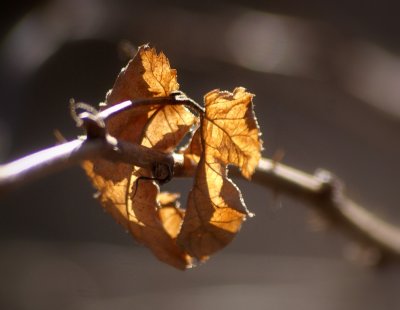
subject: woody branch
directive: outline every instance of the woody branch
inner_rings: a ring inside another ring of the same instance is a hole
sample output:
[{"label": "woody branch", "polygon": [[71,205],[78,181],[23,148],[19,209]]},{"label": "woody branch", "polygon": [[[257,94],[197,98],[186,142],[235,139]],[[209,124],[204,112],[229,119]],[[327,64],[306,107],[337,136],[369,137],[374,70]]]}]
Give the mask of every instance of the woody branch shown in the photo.
[{"label": "woody branch", "polygon": [[[182,93],[175,93],[170,96],[150,99],[141,99],[123,102],[97,113],[93,108],[77,115],[78,124],[86,129],[86,138],[77,139],[45,149],[12,162],[0,166],[0,193],[4,193],[30,181],[43,177],[49,174],[78,164],[82,161],[100,156],[111,161],[119,161],[142,167],[159,174],[153,176],[163,182],[173,177],[184,177],[193,176],[195,167],[183,166],[183,155],[162,153],[143,146],[117,140],[106,132],[104,121],[116,114],[140,105],[159,104],[184,104],[196,113],[203,113],[203,108]],[[347,197],[343,186],[340,180],[327,171],[320,171],[312,175],[262,157],[253,176],[253,181],[280,193],[299,199],[311,206],[345,232],[378,251],[381,258],[393,258],[400,259],[400,229],[380,219]],[[231,173],[237,178],[240,174],[236,169]]]}]

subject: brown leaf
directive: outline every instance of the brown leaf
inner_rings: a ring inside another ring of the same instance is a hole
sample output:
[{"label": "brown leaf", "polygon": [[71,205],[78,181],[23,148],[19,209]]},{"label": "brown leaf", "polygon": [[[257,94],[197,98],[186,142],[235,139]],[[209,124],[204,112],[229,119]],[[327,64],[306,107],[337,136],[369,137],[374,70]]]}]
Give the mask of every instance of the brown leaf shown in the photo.
[{"label": "brown leaf", "polygon": [[164,192],[160,192],[157,198],[160,205],[158,212],[160,219],[165,229],[172,239],[176,239],[181,227],[185,211],[179,207],[179,203],[178,199],[180,198],[180,194],[176,193]]},{"label": "brown leaf", "polygon": [[[174,223],[164,222],[168,219],[161,217],[166,214],[161,210],[156,198],[159,192],[159,187],[154,182],[148,181],[143,181],[137,188],[136,193],[132,192],[133,185],[129,194],[128,204],[126,207],[129,213],[127,217],[130,227],[130,231],[137,240],[150,248],[153,252],[160,260],[180,269],[183,269],[191,266],[191,259],[181,248],[176,245],[174,233],[174,229],[181,226],[171,226],[183,217],[175,218]],[[131,175],[137,176],[144,172],[141,168]],[[179,209],[171,205],[169,208],[174,209],[179,213]],[[133,176],[131,180],[135,178]]]},{"label": "brown leaf", "polygon": [[262,146],[258,124],[255,118],[252,105],[252,99],[254,95],[248,92],[242,86],[234,89],[233,93],[214,90],[205,95],[205,101],[206,115],[202,125],[204,129],[208,134],[205,140],[207,146],[217,151],[212,152],[215,158],[225,164],[233,164],[239,167],[243,175],[249,179],[253,173],[261,157],[261,150]]},{"label": "brown leaf", "polygon": [[[130,185],[129,197],[130,205],[128,205],[129,212],[128,221],[143,223],[145,227],[152,227],[151,231],[142,229],[140,236],[137,232],[132,231],[133,235],[140,241],[145,241],[145,245],[152,249],[156,256],[163,261],[182,269],[191,266],[191,259],[181,248],[176,245],[175,239],[181,225],[182,217],[175,217],[173,223],[169,222],[165,223],[164,211],[160,212],[157,197],[159,190],[158,186],[152,181],[143,181],[137,185],[136,184],[141,176],[150,177],[149,173],[141,168],[136,168],[130,176]],[[179,106],[161,106],[154,114],[147,124],[141,143],[143,145],[160,151],[169,152],[175,149],[192,125],[195,120],[194,116],[183,107]],[[171,261],[177,251],[181,256],[181,260],[178,266],[175,261]],[[160,231],[169,236],[169,242],[164,238],[160,238]],[[178,215],[181,213],[176,207],[174,212]],[[169,244],[172,246],[166,249],[164,247]],[[169,253],[171,257],[166,256]],[[172,209],[173,205],[168,208]],[[156,187],[156,191],[152,190]],[[158,227],[154,226],[158,223]]]},{"label": "brown leaf", "polygon": [[[165,230],[166,230],[170,237],[176,240],[177,236],[180,231],[183,220],[184,214],[184,210],[177,208],[174,206],[164,206],[158,210],[159,216]],[[191,259],[188,255],[188,260],[191,261]]]},{"label": "brown leaf", "polygon": [[135,204],[133,205],[132,200],[126,197],[128,188],[132,188],[126,178],[117,183],[107,179],[93,172],[93,163],[85,160],[84,167],[93,184],[100,192],[99,198],[105,210],[111,214],[116,220],[120,224],[128,231],[130,231],[137,241],[150,248],[159,259],[179,269],[184,269],[191,266],[191,259],[176,245],[175,241],[165,229],[160,219],[158,211],[158,204],[153,201],[157,195],[159,190],[158,186],[150,182],[144,182],[138,186],[135,198]]},{"label": "brown leaf", "polygon": [[178,193],[173,193],[165,191],[158,193],[157,200],[158,202],[161,207],[176,206],[180,205],[178,199],[180,198],[180,194]]},{"label": "brown leaf", "polygon": [[237,187],[226,176],[226,169],[218,163],[208,163],[202,157],[197,169],[194,186],[189,195],[184,221],[178,239],[179,244],[192,256],[202,261],[206,260],[210,255],[227,245],[233,238],[240,228],[242,222],[246,216],[243,199]]},{"label": "brown leaf", "polygon": [[[141,98],[151,98],[159,96],[169,95],[171,92],[179,89],[177,78],[176,70],[169,67],[169,61],[163,53],[157,54],[154,48],[150,48],[148,45],[144,45],[139,48],[137,53],[120,72],[112,88],[106,95],[106,102],[102,105],[101,110],[108,108],[123,101]],[[107,132],[118,139],[134,143],[140,143],[143,136],[143,131],[148,121],[157,111],[158,105],[144,106],[121,112],[106,121]],[[103,175],[107,178],[119,182],[124,178],[131,174],[133,167],[122,163],[117,163],[99,159],[100,163],[95,165],[94,169],[97,174]],[[158,88],[154,86],[158,84]]]},{"label": "brown leaf", "polygon": [[[213,91],[205,95],[205,115],[202,120],[201,129],[201,157],[196,172],[194,186],[189,195],[184,221],[178,239],[179,244],[191,255],[200,260],[205,260],[210,255],[227,245],[239,230],[242,222],[246,217],[246,213],[250,215],[246,208],[240,192],[236,186],[227,176],[227,164],[233,164],[239,166],[243,175],[249,178],[254,171],[260,157],[261,143],[257,124],[252,109],[252,94],[246,92],[244,88],[236,88],[233,93]],[[199,149],[198,142],[194,142],[187,149],[186,157],[195,156]]]},{"label": "brown leaf", "polygon": [[195,174],[195,170],[200,160],[201,154],[202,156],[201,134],[201,130],[197,129],[193,134],[188,144],[182,148],[179,152],[179,153],[183,155],[183,167],[182,171],[183,171],[188,175],[193,175]]},{"label": "brown leaf", "polygon": [[[244,204],[240,191],[232,181],[227,178],[227,164],[237,165],[245,177],[250,178],[260,157],[261,144],[258,127],[252,108],[252,95],[243,88],[236,88],[233,93],[214,90],[205,96],[205,113],[202,117],[200,127],[194,134],[191,140],[183,151],[185,170],[197,165],[194,186],[189,195],[187,210],[179,209],[178,195],[161,193],[155,181],[151,180],[152,172],[142,168],[100,159],[84,162],[83,166],[99,193],[99,198],[104,208],[140,242],[149,248],[160,260],[181,269],[191,266],[192,256],[204,261],[210,255],[228,244],[239,230],[242,222],[249,213]],[[142,145],[166,153],[174,151],[184,137],[197,122],[197,118],[183,106],[153,104],[124,111],[106,121],[106,126],[109,133],[118,139]],[[170,68],[169,62],[163,53],[158,54],[147,46],[141,46],[136,55],[120,73],[111,91],[107,94],[105,108],[126,100],[167,96],[179,88],[176,77],[176,70]]]},{"label": "brown leaf", "polygon": [[[100,192],[99,198],[105,209],[111,213],[116,220],[132,233],[136,240],[150,248],[159,259],[181,269],[191,266],[190,257],[176,245],[174,234],[170,226],[164,223],[165,215],[163,210],[160,215],[158,200],[159,188],[156,182],[142,179],[151,177],[151,172],[144,169],[125,164],[112,162],[101,159],[86,161],[83,165],[94,185]],[[133,109],[120,113],[106,122],[109,133],[119,139],[143,145],[164,152],[172,152],[197,119],[183,106],[153,105]],[[111,91],[107,94],[106,108],[125,100],[140,98],[149,98],[168,95],[179,88],[176,78],[176,70],[169,68],[169,62],[163,53],[157,54],[155,50],[146,46],[142,46],[136,55],[120,73]],[[181,212],[176,208],[177,213]]]},{"label": "brown leaf", "polygon": [[[107,93],[105,107],[106,108],[124,101],[140,98],[150,98],[164,96],[168,96],[170,93],[179,89],[179,85],[177,82],[177,73],[175,69],[171,69],[168,59],[163,53],[157,54],[154,48],[144,45],[139,48],[137,53],[133,59],[129,61],[126,67],[122,69],[112,89]],[[134,143],[138,141],[142,134],[142,131],[137,129],[142,129],[157,107],[156,106],[137,108],[122,112],[107,121],[107,128],[110,134],[124,140]]]}]

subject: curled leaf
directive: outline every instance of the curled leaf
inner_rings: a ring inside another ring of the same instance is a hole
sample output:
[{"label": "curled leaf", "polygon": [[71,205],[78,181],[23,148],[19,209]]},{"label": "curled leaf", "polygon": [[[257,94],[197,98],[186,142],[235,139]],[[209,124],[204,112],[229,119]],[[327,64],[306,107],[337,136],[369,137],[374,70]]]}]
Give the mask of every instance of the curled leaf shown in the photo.
[{"label": "curled leaf", "polygon": [[[116,80],[112,89],[107,93],[104,108],[129,100],[140,98],[150,98],[164,96],[168,96],[170,93],[179,89],[179,85],[177,81],[177,74],[176,70],[171,68],[168,60],[162,52],[157,54],[154,48],[144,45],[139,48],[137,53],[132,60],[129,61],[126,67],[122,69]],[[141,107],[122,112],[107,120],[107,129],[110,134],[121,139],[134,143],[141,139],[142,131],[148,120],[158,107],[158,105]]]},{"label": "curled leaf", "polygon": [[197,169],[194,186],[189,195],[187,207],[183,224],[178,240],[179,244],[191,255],[202,261],[206,260],[208,256],[226,246],[233,238],[240,228],[242,222],[245,218],[246,214],[243,200],[239,190],[226,176],[226,169],[219,163],[206,162],[206,158],[202,158]]},{"label": "curled leaf", "polygon": [[[92,182],[99,192],[99,198],[103,206],[126,230],[130,231],[136,240],[146,246],[161,260],[177,268],[183,269],[191,266],[192,257],[204,261],[212,254],[227,245],[235,236],[249,212],[246,208],[239,190],[227,176],[227,165],[232,164],[238,166],[245,177],[250,178],[260,158],[261,144],[258,127],[252,108],[252,95],[239,86],[232,93],[215,90],[208,93],[205,97],[205,111],[200,120],[182,105],[170,104],[164,100],[162,105],[157,103],[139,106],[119,113],[106,120],[106,130],[115,138],[144,146],[161,152],[170,153],[176,150],[181,141],[195,126],[199,127],[194,133],[186,147],[180,151],[184,158],[184,169],[190,174],[195,173],[194,187],[189,194],[186,211],[180,208],[177,194],[161,193],[157,181],[149,170],[123,163],[113,162],[100,158],[84,162],[83,166]],[[141,46],[136,55],[120,73],[112,89],[108,92],[103,109],[124,101],[143,98],[167,97],[179,88],[176,77],[176,70],[170,68],[169,62],[163,53],[158,54],[149,46]]]},{"label": "curled leaf", "polygon": [[[189,195],[187,208],[181,231],[178,237],[179,244],[191,255],[200,260],[205,260],[210,255],[227,245],[239,230],[243,221],[248,213],[239,189],[227,176],[227,164],[233,164],[239,166],[243,175],[249,178],[254,171],[260,157],[261,143],[257,124],[252,109],[252,94],[246,92],[244,88],[236,88],[233,93],[213,91],[205,95],[205,115],[202,120],[201,127],[201,153],[195,176],[194,186]],[[197,141],[187,147],[186,157],[195,159],[200,148]]]},{"label": "curled leaf", "polygon": [[199,162],[202,155],[201,130],[197,129],[192,135],[191,139],[188,144],[179,151],[179,153],[183,155],[183,169],[187,175],[191,175],[195,174],[195,170]]},{"label": "curled leaf", "polygon": [[163,207],[174,206],[178,206],[179,204],[179,203],[178,199],[180,198],[180,194],[178,193],[174,193],[163,191],[165,192],[160,192],[157,197],[157,200],[160,206]]},{"label": "curled leaf", "polygon": [[180,195],[176,193],[165,192],[161,192],[158,197],[158,200],[160,204],[160,208],[158,210],[159,216],[162,223],[165,229],[171,238],[176,239],[181,228],[182,223],[185,211],[179,207],[179,203],[178,198],[179,200]]},{"label": "curled leaf", "polygon": [[[112,162],[102,159],[84,162],[83,166],[92,182],[99,192],[99,198],[104,208],[111,213],[117,221],[133,234],[136,240],[151,249],[159,259],[178,268],[183,269],[191,265],[191,259],[181,248],[177,246],[169,225],[164,225],[164,210],[160,215],[158,199],[159,187],[155,182],[147,179],[152,177],[151,172],[145,169],[121,163]],[[149,147],[164,152],[172,152],[197,119],[184,106],[160,105],[156,104],[127,110],[114,116],[105,123],[109,133],[119,139]],[[105,108],[123,101],[139,98],[150,98],[168,95],[179,88],[176,78],[176,70],[170,68],[168,60],[163,53],[157,54],[153,48],[146,46],[141,46],[136,55],[120,73],[111,91],[107,94]]]},{"label": "curled leaf", "polygon": [[233,164],[239,167],[243,175],[249,179],[253,173],[261,157],[261,150],[262,146],[259,129],[253,110],[252,103],[252,99],[254,95],[248,92],[242,86],[234,89],[233,93],[224,91],[214,90],[205,95],[205,117],[202,125],[206,133],[205,138],[205,144],[210,148],[217,151],[212,152],[214,157],[224,164]]}]

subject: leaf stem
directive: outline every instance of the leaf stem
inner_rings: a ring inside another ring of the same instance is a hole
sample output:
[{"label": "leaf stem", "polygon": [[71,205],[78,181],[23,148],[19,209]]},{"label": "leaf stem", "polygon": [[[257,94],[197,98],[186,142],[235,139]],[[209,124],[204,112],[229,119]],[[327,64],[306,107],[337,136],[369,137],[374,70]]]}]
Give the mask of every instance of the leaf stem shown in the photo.
[{"label": "leaf stem", "polygon": [[177,91],[168,96],[163,97],[145,98],[141,98],[132,100],[128,100],[111,106],[99,112],[97,116],[102,120],[106,120],[115,115],[124,111],[125,111],[142,106],[157,105],[184,105],[188,107],[192,111],[199,114],[203,114],[205,109],[192,99],[188,97],[181,91]]}]

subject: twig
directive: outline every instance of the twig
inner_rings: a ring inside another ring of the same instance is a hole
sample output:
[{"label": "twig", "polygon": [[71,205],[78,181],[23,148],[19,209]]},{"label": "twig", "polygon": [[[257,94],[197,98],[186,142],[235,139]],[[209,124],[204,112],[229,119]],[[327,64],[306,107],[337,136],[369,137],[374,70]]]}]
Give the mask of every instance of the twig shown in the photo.
[{"label": "twig", "polygon": [[6,164],[0,166],[0,194],[34,180],[48,175],[57,171],[65,169],[73,165],[80,164],[82,160],[93,159],[99,156],[112,161],[119,161],[149,169],[153,171],[157,165],[160,166],[173,167],[174,161],[172,155],[166,154],[141,146],[121,141],[117,142],[110,138],[106,140],[94,139],[78,139],[62,144],[54,146]]},{"label": "twig", "polygon": [[[165,154],[139,145],[117,140],[106,133],[103,121],[117,113],[141,105],[155,104],[154,97],[152,100],[144,99],[123,102],[97,113],[87,111],[78,115],[87,132],[87,139],[78,139],[46,149],[4,165],[0,166],[0,194],[27,182],[79,163],[86,159],[93,159],[99,156],[112,161],[119,161],[149,169],[158,180],[165,182],[172,178],[172,174],[177,177],[183,177],[192,176],[196,167],[184,166],[182,155],[178,154]],[[361,241],[378,249],[384,258],[395,258],[400,259],[400,229],[385,222],[351,200],[345,195],[342,183],[330,173],[325,171],[319,171],[314,176],[276,162],[263,158],[259,162],[252,180],[287,195],[305,201],[346,232],[358,237]],[[156,103],[181,104],[185,105],[199,114],[203,113],[203,108],[182,93],[175,93],[168,97],[158,97]],[[239,176],[238,170],[233,170],[233,175]]]},{"label": "twig", "polygon": [[[107,134],[105,127],[105,121],[117,114],[141,106],[146,106],[159,104],[184,105],[199,114],[203,113],[203,108],[179,90],[169,96],[153,98],[142,98],[125,101],[107,108],[99,112],[92,107],[85,104],[71,102],[71,109],[72,115],[78,126],[85,128],[87,139],[77,139],[64,144],[58,145],[27,156],[13,162],[0,166],[0,194],[27,182],[79,163],[84,160],[100,156],[113,161],[120,161],[145,168],[157,173],[158,178],[167,181],[172,177],[170,171],[173,171],[174,160],[172,156],[141,146],[117,140]],[[84,111],[79,114],[75,112],[79,109]]]},{"label": "twig", "polygon": [[[264,186],[277,190],[282,193],[295,198],[300,199],[308,203],[322,215],[334,224],[358,239],[362,243],[376,250],[380,251],[380,257],[375,257],[381,261],[392,258],[400,259],[400,229],[380,219],[363,207],[353,201],[346,196],[342,182],[336,177],[327,171],[321,170],[317,171],[315,175],[311,175],[282,164],[275,163],[268,159],[262,158],[259,163],[252,180]],[[238,175],[237,169],[234,173]]]}]

